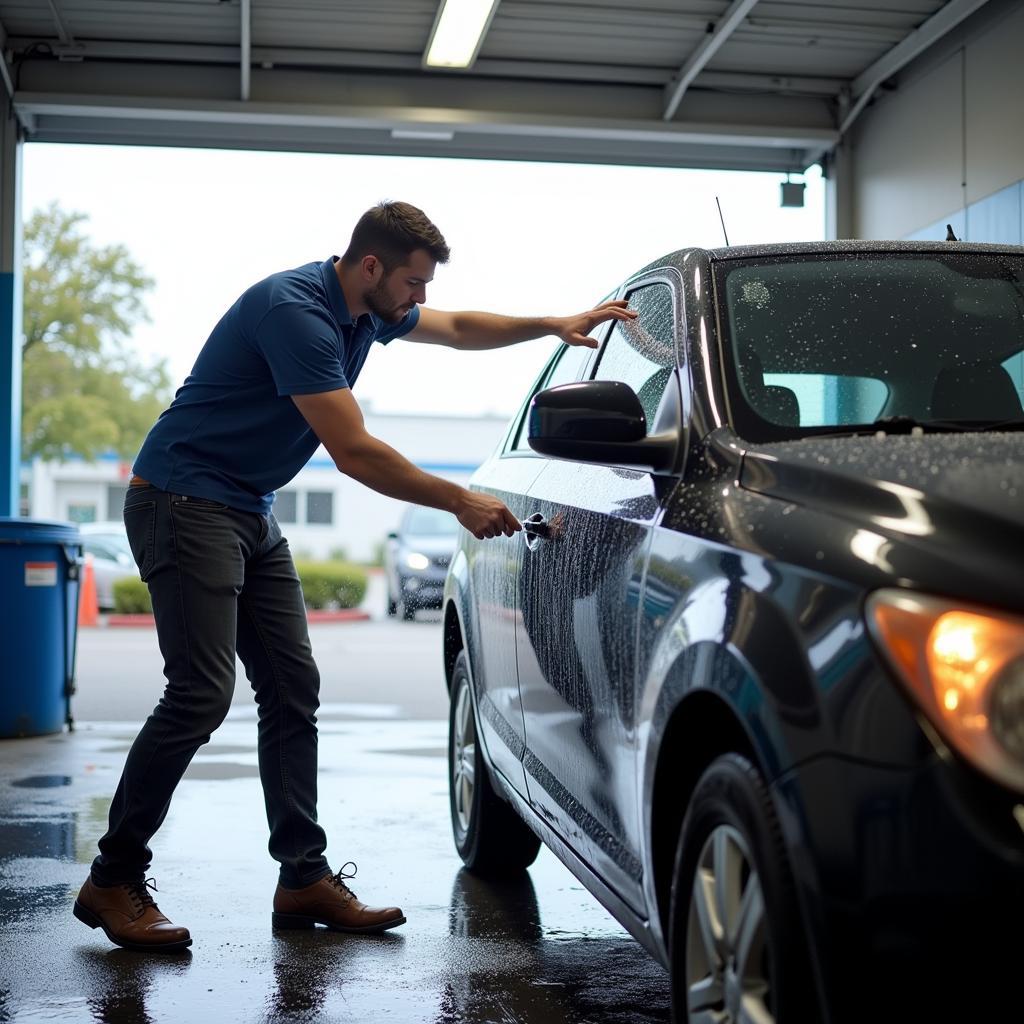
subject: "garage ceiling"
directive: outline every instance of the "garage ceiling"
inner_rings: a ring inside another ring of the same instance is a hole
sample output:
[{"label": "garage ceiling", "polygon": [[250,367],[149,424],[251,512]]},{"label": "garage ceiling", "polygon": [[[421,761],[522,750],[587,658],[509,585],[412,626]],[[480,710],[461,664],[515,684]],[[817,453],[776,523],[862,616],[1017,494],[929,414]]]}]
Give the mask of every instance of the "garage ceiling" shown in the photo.
[{"label": "garage ceiling", "polygon": [[0,0],[0,42],[8,57],[1,71],[27,138],[41,141],[143,144],[545,160],[798,171],[821,159],[880,85],[981,6],[981,0],[500,0],[474,66],[464,71],[427,69],[422,62],[440,0]]}]

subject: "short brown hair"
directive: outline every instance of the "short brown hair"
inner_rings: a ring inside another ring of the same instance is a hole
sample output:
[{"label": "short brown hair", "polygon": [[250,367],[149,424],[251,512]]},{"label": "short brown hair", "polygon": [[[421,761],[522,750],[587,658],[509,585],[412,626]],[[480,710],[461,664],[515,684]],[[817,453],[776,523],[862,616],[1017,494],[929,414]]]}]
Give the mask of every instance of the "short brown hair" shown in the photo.
[{"label": "short brown hair", "polygon": [[351,265],[359,262],[364,256],[373,255],[379,258],[388,273],[403,264],[411,253],[420,249],[426,250],[437,263],[445,264],[449,261],[450,251],[441,233],[422,211],[409,203],[384,201],[364,213],[356,224],[348,247],[342,258],[345,263]]}]

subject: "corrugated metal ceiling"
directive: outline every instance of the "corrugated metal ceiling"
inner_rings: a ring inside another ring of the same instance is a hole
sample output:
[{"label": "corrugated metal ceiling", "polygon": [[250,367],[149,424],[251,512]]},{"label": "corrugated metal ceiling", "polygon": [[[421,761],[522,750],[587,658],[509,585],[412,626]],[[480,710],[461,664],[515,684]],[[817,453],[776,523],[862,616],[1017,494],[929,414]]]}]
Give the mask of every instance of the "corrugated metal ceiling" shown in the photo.
[{"label": "corrugated metal ceiling", "polygon": [[[848,109],[868,87],[871,71],[922,38],[926,45],[941,35],[943,17],[954,24],[980,7],[985,0],[760,0],[501,0],[474,67],[464,72],[425,69],[420,62],[438,9],[436,0],[0,0],[0,38],[5,37],[8,79],[29,138],[368,151],[798,169],[832,148]],[[678,97],[680,74],[691,79]]]}]

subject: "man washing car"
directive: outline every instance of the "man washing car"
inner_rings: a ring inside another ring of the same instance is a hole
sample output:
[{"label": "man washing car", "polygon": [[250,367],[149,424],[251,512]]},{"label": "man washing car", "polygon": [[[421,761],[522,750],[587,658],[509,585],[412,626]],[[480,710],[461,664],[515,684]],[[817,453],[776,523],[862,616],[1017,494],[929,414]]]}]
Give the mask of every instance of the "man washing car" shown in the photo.
[{"label": "man washing car", "polygon": [[172,794],[194,754],[226,716],[234,688],[236,651],[259,704],[258,755],[270,833],[269,850],[281,866],[272,919],[276,929],[326,927],[348,932],[380,932],[406,921],[399,907],[369,908],[346,886],[351,874],[332,873],[324,854],[327,839],[317,820],[317,728],[319,676],[311,651],[301,590],[286,541],[272,513],[274,491],[289,482],[322,443],[341,472],[388,496],[449,511],[478,539],[514,534],[521,526],[501,501],[421,471],[393,449],[368,433],[351,390],[373,343],[401,338],[469,350],[491,349],[554,334],[570,345],[594,345],[587,333],[604,320],[633,318],[623,302],[613,301],[576,316],[519,318],[476,312],[444,312],[421,307],[438,263],[448,263],[449,249],[438,229],[415,206],[384,202],[360,217],[345,255],[273,275],[247,289],[216,325],[183,386],[147,436],[135,464],[123,514],[134,556],[151,595],[168,686],[129,753],[93,867],[75,902],[75,916],[127,949],[175,950],[191,944],[190,932],[161,915],[145,879],[152,857],[148,844],[166,815]]}]

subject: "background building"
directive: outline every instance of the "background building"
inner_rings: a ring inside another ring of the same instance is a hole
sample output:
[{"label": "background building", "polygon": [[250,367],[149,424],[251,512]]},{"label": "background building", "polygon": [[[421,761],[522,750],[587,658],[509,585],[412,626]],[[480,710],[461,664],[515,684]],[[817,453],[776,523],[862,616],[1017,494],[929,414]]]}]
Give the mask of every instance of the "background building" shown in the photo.
[{"label": "background building", "polygon": [[[277,494],[274,510],[295,553],[316,558],[338,555],[357,561],[375,560],[387,533],[397,526],[404,503],[379,494],[338,472],[326,451],[321,447],[297,477]],[[368,432],[394,447],[423,470],[464,485],[505,434],[507,418],[494,416],[471,417],[388,414],[365,412]],[[33,517],[84,522],[119,520],[131,466],[114,455],[91,462],[75,459],[60,463],[38,460],[21,468],[22,513]]]}]

